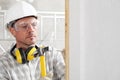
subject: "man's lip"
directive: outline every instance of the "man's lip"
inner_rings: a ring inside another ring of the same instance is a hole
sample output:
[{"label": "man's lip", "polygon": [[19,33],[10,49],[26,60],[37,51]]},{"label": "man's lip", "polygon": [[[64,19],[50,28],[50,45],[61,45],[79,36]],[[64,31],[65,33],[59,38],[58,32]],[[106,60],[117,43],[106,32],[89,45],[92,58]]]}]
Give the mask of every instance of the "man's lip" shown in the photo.
[{"label": "man's lip", "polygon": [[32,38],[37,36],[29,36],[26,38]]}]

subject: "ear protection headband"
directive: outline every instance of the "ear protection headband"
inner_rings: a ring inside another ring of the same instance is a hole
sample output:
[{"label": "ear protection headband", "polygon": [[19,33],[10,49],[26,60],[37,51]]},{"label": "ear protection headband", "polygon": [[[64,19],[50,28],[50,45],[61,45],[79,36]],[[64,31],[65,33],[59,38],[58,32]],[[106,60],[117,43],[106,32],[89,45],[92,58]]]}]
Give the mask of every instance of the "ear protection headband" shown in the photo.
[{"label": "ear protection headband", "polygon": [[[31,60],[33,60],[36,57],[37,54],[40,54],[40,50],[39,49],[41,48],[37,47],[36,45],[35,47],[30,47],[25,51],[22,48],[19,48],[15,50],[15,53],[13,54],[13,50],[15,49],[16,45],[11,49],[11,51],[10,51],[12,55],[17,60],[18,63],[21,63],[23,64]],[[36,51],[37,51],[37,52]],[[35,53],[36,52],[36,53]]]}]

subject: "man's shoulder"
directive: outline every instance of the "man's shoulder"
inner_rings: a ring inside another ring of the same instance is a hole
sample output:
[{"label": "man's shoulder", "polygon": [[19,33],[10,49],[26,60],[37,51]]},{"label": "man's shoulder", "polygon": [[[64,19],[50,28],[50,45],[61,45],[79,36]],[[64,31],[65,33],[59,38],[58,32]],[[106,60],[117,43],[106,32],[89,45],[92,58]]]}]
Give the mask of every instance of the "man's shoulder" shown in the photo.
[{"label": "man's shoulder", "polygon": [[5,60],[9,60],[11,57],[10,53],[7,51],[3,53],[0,57],[0,62]]}]

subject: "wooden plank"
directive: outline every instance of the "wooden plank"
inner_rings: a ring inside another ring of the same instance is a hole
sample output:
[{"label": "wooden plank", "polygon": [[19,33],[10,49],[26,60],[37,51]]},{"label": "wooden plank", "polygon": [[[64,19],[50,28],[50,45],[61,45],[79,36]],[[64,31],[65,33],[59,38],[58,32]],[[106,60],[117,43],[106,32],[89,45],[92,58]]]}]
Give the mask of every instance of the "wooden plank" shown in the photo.
[{"label": "wooden plank", "polygon": [[65,56],[66,70],[66,75],[65,80],[69,80],[69,0],[65,0]]}]

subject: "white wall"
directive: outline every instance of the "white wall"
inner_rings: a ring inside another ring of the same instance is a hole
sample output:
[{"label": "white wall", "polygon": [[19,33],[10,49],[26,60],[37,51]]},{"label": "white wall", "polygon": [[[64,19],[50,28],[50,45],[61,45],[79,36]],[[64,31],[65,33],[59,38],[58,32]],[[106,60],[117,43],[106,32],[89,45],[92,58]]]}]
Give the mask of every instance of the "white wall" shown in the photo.
[{"label": "white wall", "polygon": [[80,12],[80,5],[79,7],[80,1],[78,0],[72,0],[68,1],[70,2],[69,6],[70,4],[69,10],[70,8],[69,12],[70,11],[69,15],[70,13],[70,19],[69,17],[70,21],[70,25],[69,23],[70,27],[69,25],[70,29],[70,59],[69,57],[70,61],[70,70],[69,68],[70,72],[70,76],[69,74],[70,78],[70,80],[80,80],[80,64],[79,66],[80,62],[80,14],[79,16]]},{"label": "white wall", "polygon": [[70,0],[70,80],[120,80],[120,35],[120,1],[118,0],[74,0]]}]

